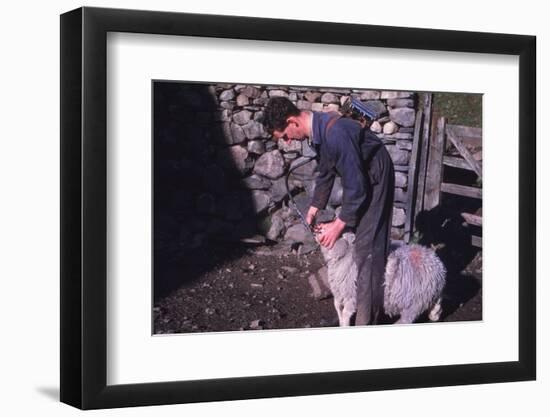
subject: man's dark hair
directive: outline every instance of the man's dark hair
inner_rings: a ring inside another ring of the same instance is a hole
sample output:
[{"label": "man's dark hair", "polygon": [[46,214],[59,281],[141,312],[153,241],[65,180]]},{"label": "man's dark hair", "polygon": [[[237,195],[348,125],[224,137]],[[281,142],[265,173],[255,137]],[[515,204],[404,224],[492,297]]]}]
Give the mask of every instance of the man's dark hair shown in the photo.
[{"label": "man's dark hair", "polygon": [[297,116],[300,114],[300,110],[286,97],[272,97],[269,101],[264,111],[264,115],[262,122],[267,131],[272,134],[274,130],[283,131],[287,126],[287,118],[291,116]]}]

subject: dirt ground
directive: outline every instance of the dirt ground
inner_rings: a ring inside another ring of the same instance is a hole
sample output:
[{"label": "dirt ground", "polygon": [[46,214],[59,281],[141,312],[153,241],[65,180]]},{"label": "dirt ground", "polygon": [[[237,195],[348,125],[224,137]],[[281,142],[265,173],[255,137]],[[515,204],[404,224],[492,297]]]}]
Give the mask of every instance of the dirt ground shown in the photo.
[{"label": "dirt ground", "polygon": [[[331,295],[318,299],[314,298],[307,278],[322,266],[322,258],[318,249],[308,254],[301,254],[289,247],[281,246],[265,246],[221,245],[214,248],[203,249],[175,262],[164,262],[156,258],[155,285],[155,298],[153,313],[155,334],[200,332],[327,327],[339,325]],[[460,274],[448,276],[444,296],[442,321],[469,321],[482,319],[481,266],[481,252],[480,251]],[[380,324],[392,324],[397,318],[383,317]],[[417,322],[427,321],[426,317],[420,317]]]}]

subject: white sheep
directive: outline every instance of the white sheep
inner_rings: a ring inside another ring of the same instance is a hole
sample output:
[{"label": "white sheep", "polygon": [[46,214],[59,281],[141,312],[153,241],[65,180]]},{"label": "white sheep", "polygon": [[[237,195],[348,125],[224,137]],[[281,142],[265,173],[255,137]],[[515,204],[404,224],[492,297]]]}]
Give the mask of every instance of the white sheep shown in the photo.
[{"label": "white sheep", "polygon": [[334,305],[338,315],[340,326],[349,326],[351,318],[356,311],[356,283],[358,272],[357,266],[353,259],[353,243],[355,238],[354,234],[345,232],[341,238],[337,240],[331,249],[321,246],[321,251],[327,266],[328,283],[334,299]]},{"label": "white sheep", "polygon": [[384,310],[390,316],[401,315],[397,323],[413,323],[419,315],[426,311],[430,310],[429,317],[430,321],[438,321],[442,312],[441,303],[441,295],[445,285],[446,273],[445,267],[433,249],[416,244],[401,246],[390,254],[386,266],[384,288]]},{"label": "white sheep", "polygon": [[[396,323],[413,323],[420,314],[430,309],[429,317],[430,321],[438,321],[442,312],[441,303],[441,295],[445,284],[446,270],[443,264],[433,249],[414,244],[408,245],[404,244],[389,255],[386,267],[384,281],[384,310],[390,316],[401,316]],[[321,246],[321,251],[327,266],[328,283],[334,298],[334,305],[338,315],[340,326],[349,326],[351,318],[356,312],[357,301],[356,290],[358,269],[353,257],[355,235],[351,233],[345,233],[342,237],[336,241],[332,249]]]}]

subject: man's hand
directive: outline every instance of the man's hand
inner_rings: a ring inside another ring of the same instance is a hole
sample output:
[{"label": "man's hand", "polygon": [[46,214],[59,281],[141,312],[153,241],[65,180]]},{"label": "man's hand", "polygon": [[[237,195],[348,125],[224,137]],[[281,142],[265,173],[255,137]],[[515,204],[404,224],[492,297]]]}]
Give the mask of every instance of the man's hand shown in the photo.
[{"label": "man's hand", "polygon": [[336,241],[341,235],[345,227],[346,223],[342,221],[338,217],[334,221],[317,226],[317,231],[319,231],[320,235],[318,239],[320,244],[325,247],[331,249]]},{"label": "man's hand", "polygon": [[311,226],[316,215],[319,209],[315,207],[311,206],[310,207],[306,216],[306,223]]}]

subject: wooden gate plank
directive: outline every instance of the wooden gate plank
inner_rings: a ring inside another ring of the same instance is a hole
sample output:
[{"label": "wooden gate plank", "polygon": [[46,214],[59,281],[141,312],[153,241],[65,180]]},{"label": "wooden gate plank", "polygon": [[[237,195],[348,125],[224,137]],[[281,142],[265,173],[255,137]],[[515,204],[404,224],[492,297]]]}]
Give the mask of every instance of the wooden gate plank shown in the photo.
[{"label": "wooden gate plank", "polygon": [[447,183],[441,183],[441,191],[444,192],[453,194],[463,196],[480,199],[482,198],[482,189],[480,188],[455,184]]},{"label": "wooden gate plank", "polygon": [[414,219],[418,214],[418,213],[424,210],[424,201],[425,185],[427,170],[428,155],[429,147],[430,131],[432,112],[432,99],[433,95],[430,93],[425,93],[423,102],[424,116],[420,146],[420,159],[418,169],[418,184],[416,198]]},{"label": "wooden gate plank", "polygon": [[482,178],[482,171],[481,166],[477,160],[471,154],[463,143],[460,137],[456,136],[455,132],[451,129],[447,129],[446,132],[448,137],[453,144],[462,156],[471,167],[473,171],[477,174],[480,179]]},{"label": "wooden gate plank", "polygon": [[473,171],[472,167],[462,158],[460,157],[448,156],[444,156],[443,161],[444,165],[450,166],[455,168],[459,168],[471,171]]},{"label": "wooden gate plank", "polygon": [[435,132],[430,139],[427,172],[430,174],[426,176],[426,185],[424,201],[424,210],[430,210],[436,207],[440,204],[441,187],[443,168],[443,155],[445,147],[445,117],[440,117],[437,121]]},{"label": "wooden gate plank", "polygon": [[406,218],[404,230],[404,238],[405,242],[409,242],[411,237],[414,226],[416,196],[418,185],[418,179],[417,175],[419,163],[420,141],[420,137],[423,113],[422,109],[418,109],[416,115],[416,119],[413,138],[413,144],[409,166],[408,176]]},{"label": "wooden gate plank", "polygon": [[481,227],[482,225],[482,217],[478,215],[469,213],[461,213],[461,215],[465,220],[468,224]]},{"label": "wooden gate plank", "polygon": [[466,138],[470,139],[471,141],[478,140],[478,146],[481,146],[482,134],[482,129],[473,127],[458,125],[449,124],[447,127],[450,131],[451,129],[455,135],[459,137]]},{"label": "wooden gate plank", "polygon": [[477,247],[482,248],[482,239],[480,236],[472,235],[471,238],[471,242],[472,246],[473,246]]}]

